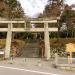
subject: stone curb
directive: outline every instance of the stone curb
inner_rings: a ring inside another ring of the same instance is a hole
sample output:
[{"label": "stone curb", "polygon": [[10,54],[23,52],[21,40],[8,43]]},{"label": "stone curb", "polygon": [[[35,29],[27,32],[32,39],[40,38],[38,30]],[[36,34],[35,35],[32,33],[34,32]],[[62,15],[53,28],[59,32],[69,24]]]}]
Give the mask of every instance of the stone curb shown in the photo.
[{"label": "stone curb", "polygon": [[71,71],[75,71],[75,65],[67,64],[58,64],[56,65],[58,69],[61,69]]}]

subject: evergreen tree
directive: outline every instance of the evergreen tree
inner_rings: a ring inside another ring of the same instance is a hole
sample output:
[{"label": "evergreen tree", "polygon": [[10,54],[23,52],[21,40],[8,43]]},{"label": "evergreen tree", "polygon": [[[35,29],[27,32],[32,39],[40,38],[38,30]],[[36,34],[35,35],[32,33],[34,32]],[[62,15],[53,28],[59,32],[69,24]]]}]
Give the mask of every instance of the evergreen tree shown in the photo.
[{"label": "evergreen tree", "polygon": [[24,12],[22,8],[20,3],[16,0],[0,0],[1,7],[0,10],[0,17],[9,18],[9,19],[18,18],[23,18],[24,16]]},{"label": "evergreen tree", "polygon": [[47,1],[49,2],[47,6],[46,6],[44,11],[42,16],[41,14],[39,17],[41,16],[44,17],[49,17],[47,18],[54,17],[58,17],[60,15],[61,11],[61,7],[63,6],[63,1],[65,0],[51,0]]}]

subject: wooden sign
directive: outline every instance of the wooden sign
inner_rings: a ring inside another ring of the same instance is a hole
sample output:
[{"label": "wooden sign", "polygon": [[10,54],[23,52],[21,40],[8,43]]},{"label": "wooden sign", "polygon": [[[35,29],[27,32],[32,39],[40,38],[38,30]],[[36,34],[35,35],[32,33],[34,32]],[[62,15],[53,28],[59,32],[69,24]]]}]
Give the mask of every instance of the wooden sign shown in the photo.
[{"label": "wooden sign", "polygon": [[67,44],[66,45],[66,52],[75,52],[75,44],[71,43]]}]

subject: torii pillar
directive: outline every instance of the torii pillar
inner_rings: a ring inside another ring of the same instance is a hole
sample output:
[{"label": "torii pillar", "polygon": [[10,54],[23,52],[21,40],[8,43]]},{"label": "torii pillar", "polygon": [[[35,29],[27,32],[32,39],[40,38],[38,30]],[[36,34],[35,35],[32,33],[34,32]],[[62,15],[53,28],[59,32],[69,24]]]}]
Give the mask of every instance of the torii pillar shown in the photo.
[{"label": "torii pillar", "polygon": [[48,27],[48,23],[44,23],[44,35],[45,47],[45,56],[48,61],[50,58],[50,45],[49,34]]},{"label": "torii pillar", "polygon": [[11,44],[12,33],[11,29],[12,27],[12,23],[8,23],[8,29],[7,34],[6,41],[5,54],[5,59],[8,59],[10,56]]}]

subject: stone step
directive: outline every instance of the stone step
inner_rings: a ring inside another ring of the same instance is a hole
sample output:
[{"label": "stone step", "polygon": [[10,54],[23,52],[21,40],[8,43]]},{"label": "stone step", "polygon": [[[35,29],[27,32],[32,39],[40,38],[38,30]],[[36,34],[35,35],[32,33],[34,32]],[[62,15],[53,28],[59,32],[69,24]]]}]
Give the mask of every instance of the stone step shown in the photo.
[{"label": "stone step", "polygon": [[19,49],[19,53],[20,57],[39,57],[39,50],[38,43],[29,43],[27,44],[21,48]]}]

